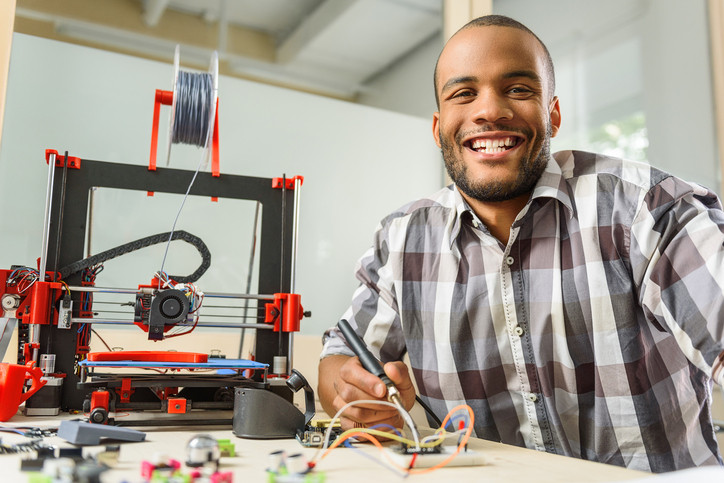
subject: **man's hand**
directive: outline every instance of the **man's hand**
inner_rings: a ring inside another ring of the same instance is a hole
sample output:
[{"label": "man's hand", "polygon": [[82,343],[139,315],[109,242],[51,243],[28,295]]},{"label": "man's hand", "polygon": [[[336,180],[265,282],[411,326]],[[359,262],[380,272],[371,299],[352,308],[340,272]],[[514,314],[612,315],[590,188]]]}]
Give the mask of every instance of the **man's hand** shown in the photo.
[{"label": "man's hand", "polygon": [[[332,417],[347,403],[359,400],[387,400],[387,388],[381,380],[363,368],[357,357],[336,355],[321,359],[319,367],[319,390],[320,400],[326,412]],[[346,409],[341,418],[342,430],[357,427],[369,427],[379,424],[388,424],[398,428],[403,426],[403,420],[396,408],[377,404],[359,404]],[[415,403],[415,391],[406,365],[401,360],[384,364],[385,373],[399,389],[404,408],[408,411]]]}]

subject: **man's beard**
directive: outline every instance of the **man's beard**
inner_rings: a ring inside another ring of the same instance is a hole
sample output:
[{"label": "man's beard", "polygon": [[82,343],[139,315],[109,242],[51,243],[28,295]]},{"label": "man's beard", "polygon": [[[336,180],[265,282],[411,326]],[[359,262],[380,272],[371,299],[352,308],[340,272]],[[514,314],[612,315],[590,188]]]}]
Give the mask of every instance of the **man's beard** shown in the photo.
[{"label": "man's beard", "polygon": [[[514,180],[510,181],[491,179],[471,179],[468,174],[468,169],[458,148],[462,143],[451,144],[440,132],[441,149],[447,172],[456,185],[463,193],[476,200],[487,202],[497,202],[509,200],[531,192],[546,168],[550,154],[550,141],[552,134],[552,128],[550,122],[546,127],[546,133],[540,144],[539,155],[531,161],[530,154],[521,159],[518,175]],[[525,139],[531,139],[528,134]],[[532,151],[536,152],[536,145]]]}]

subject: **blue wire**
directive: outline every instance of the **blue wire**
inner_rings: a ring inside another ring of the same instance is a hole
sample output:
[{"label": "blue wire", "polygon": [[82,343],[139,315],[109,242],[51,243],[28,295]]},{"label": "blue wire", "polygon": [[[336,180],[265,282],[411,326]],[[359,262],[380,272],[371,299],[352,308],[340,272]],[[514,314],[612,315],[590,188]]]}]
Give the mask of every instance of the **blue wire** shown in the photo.
[{"label": "blue wire", "polygon": [[454,432],[458,430],[458,429],[455,424],[455,422],[459,421],[462,419],[465,423],[464,429],[465,428],[469,427],[469,417],[466,412],[465,416],[454,418],[455,417],[450,417],[447,424],[445,427],[446,429],[448,425],[452,425],[452,431]]},{"label": "blue wire", "polygon": [[391,425],[387,424],[379,424],[373,426],[367,429],[389,429],[397,435],[401,437],[402,437],[402,435],[398,429]]}]

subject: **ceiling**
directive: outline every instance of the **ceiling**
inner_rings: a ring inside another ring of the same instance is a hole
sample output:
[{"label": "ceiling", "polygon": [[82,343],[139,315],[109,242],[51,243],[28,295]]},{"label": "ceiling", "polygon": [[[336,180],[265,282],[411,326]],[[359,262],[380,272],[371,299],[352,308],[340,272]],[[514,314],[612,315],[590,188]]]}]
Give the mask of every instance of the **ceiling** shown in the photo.
[{"label": "ceiling", "polygon": [[171,62],[176,44],[181,45],[181,64],[206,69],[213,50],[219,53],[221,73],[352,100],[365,90],[365,84],[435,35],[442,35],[442,0],[89,0],[17,0],[15,31]]}]

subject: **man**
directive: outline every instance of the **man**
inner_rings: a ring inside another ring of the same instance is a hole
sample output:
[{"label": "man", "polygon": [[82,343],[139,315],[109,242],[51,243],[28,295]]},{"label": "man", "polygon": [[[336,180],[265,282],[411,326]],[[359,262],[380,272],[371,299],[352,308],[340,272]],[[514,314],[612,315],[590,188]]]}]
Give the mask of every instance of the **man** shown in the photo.
[{"label": "man", "polygon": [[[388,376],[398,385],[407,408],[414,404],[414,390],[407,367],[400,361],[407,352],[421,398],[442,418],[455,404],[466,403],[475,411],[475,435],[486,439],[643,470],[659,472],[707,464],[722,464],[710,417],[711,382],[724,383],[724,213],[715,194],[649,166],[582,152],[549,153],[549,143],[562,123],[550,55],[540,40],[526,27],[507,17],[489,16],[474,20],[455,34],[441,52],[434,77],[439,110],[433,116],[433,133],[455,185],[403,207],[383,220],[356,273],[361,283],[345,316],[383,363]],[[320,367],[319,394],[326,411],[332,415],[347,402],[363,399],[384,399],[386,391],[381,381],[364,370],[334,328],[327,332]],[[379,405],[361,405],[344,411],[343,427],[401,422],[395,412]]]}]

